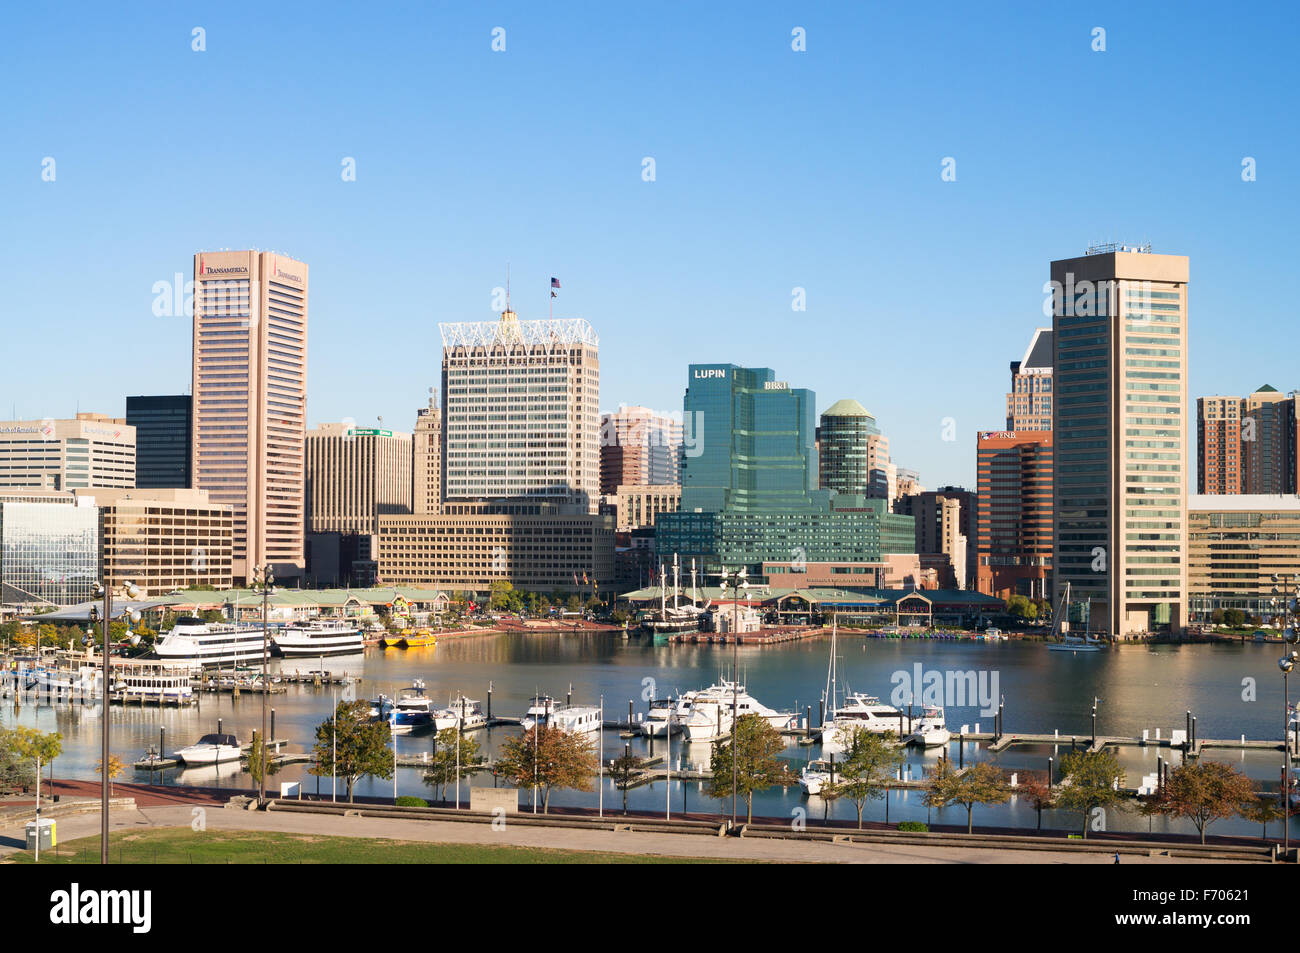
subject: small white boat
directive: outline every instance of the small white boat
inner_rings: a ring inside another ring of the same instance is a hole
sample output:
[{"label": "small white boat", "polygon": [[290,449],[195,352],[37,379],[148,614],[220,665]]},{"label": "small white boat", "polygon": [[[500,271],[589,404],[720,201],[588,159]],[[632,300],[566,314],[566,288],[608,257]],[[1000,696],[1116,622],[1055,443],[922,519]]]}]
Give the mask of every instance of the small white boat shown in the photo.
[{"label": "small white boat", "polygon": [[213,734],[203,735],[197,743],[180,749],[173,756],[188,765],[202,765],[238,762],[241,754],[241,748],[234,734]]},{"label": "small white boat", "polygon": [[800,771],[799,784],[804,794],[808,796],[818,796],[831,780],[832,775],[826,762],[814,761],[804,766]]}]

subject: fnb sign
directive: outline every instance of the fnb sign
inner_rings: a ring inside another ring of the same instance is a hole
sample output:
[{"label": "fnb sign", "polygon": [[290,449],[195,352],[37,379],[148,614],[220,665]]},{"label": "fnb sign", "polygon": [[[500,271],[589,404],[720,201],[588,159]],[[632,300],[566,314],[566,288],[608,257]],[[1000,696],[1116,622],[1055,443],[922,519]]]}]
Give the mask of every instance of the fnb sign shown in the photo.
[{"label": "fnb sign", "polygon": [[726,379],[728,371],[724,368],[697,368],[694,372],[694,379]]}]

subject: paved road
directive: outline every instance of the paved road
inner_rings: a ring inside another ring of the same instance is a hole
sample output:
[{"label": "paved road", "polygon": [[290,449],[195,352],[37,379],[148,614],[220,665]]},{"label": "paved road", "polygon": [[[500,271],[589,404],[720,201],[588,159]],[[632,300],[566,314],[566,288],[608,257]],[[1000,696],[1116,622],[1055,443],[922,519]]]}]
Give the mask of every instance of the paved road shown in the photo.
[{"label": "paved road", "polygon": [[[198,808],[209,830],[260,830],[302,834],[401,839],[408,841],[564,849],[681,857],[787,862],[894,864],[901,863],[953,863],[957,864],[1032,863],[1112,864],[1113,854],[1079,854],[1060,852],[900,845],[815,843],[758,839],[719,838],[710,836],[524,827],[507,825],[505,830],[494,830],[487,824],[242,811],[211,805],[157,805],[113,812],[110,819],[113,832],[191,826]],[[100,821],[98,813],[57,819],[59,843],[98,834]],[[24,847],[23,827],[0,828],[0,858]],[[1219,863],[1224,862],[1124,855],[1121,863]]]}]

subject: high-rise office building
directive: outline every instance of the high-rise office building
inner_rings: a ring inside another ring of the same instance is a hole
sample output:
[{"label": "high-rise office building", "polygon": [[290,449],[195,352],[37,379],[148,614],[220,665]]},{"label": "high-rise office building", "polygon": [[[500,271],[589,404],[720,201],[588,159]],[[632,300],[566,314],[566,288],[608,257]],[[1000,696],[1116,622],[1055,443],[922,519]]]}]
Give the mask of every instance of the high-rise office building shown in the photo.
[{"label": "high-rise office building", "polygon": [[921,490],[901,496],[893,505],[893,512],[913,517],[915,523],[914,552],[923,555],[941,554],[948,557],[948,566],[952,576],[940,582],[941,588],[968,588],[973,561],[967,556],[976,536],[975,496],[968,490],[958,487],[945,487],[938,490],[928,491]]},{"label": "high-rise office building", "polygon": [[232,505],[234,516],[233,572],[237,580],[251,580],[255,566],[271,563],[278,579],[300,577],[304,568],[304,444],[307,367],[308,265],[274,252],[222,251],[194,255],[193,394],[192,486],[209,491],[212,501]]},{"label": "high-rise office building", "polygon": [[117,586],[130,579],[145,596],[163,596],[177,589],[204,587],[223,590],[232,586],[233,513],[230,506],[211,502],[205,490],[158,488],[127,490],[77,490],[76,499],[98,507],[100,539],[100,577]]},{"label": "high-rise office building", "polygon": [[757,578],[767,565],[782,564],[796,572],[812,572],[812,564],[835,562],[842,573],[852,575],[856,567],[884,568],[886,555],[913,551],[913,518],[889,512],[887,501],[819,487],[814,421],[815,393],[777,380],[772,369],[715,365],[689,365],[688,387],[684,399],[684,423],[691,452],[683,453],[681,508],[677,513],[660,513],[656,519],[656,546],[661,557],[674,552],[684,558],[698,558],[704,571],[745,568]]},{"label": "high-rise office building", "polygon": [[136,488],[190,488],[191,481],[192,398],[188,395],[165,395],[161,396],[129,396],[126,400],[126,422],[136,429]]},{"label": "high-rise office building", "polygon": [[1051,598],[1050,586],[1053,524],[1052,511],[1053,482],[1052,435],[1050,431],[980,432],[977,437],[977,476],[978,480],[975,585],[979,592],[1003,598],[1016,594],[1036,599]]},{"label": "high-rise office building", "polygon": [[768,368],[745,368],[734,365],[692,365],[688,367],[689,381],[684,400],[684,424],[692,429],[694,452],[683,455],[681,508],[682,512],[765,511],[774,509],[807,508],[810,494],[818,489],[817,460],[815,448],[815,394],[809,389],[791,387]]},{"label": "high-rise office building", "polygon": [[411,513],[412,503],[412,438],[410,434],[371,428],[361,428],[349,423],[324,423],[308,431],[306,437],[306,527],[308,533],[375,534],[379,516]]},{"label": "high-rise office building", "polygon": [[528,499],[574,504],[593,514],[598,509],[600,493],[599,340],[588,321],[577,319],[520,321],[508,307],[497,322],[442,323],[443,500]]},{"label": "high-rise office building", "polygon": [[1146,631],[1181,630],[1186,621],[1186,505],[1189,457],[1187,442],[1187,258],[1116,246],[1091,247],[1085,256],[1051,262],[1054,318],[1054,591],[1059,599],[1069,586],[1072,622],[1087,620],[1092,631],[1121,636]]},{"label": "high-rise office building", "polygon": [[1037,328],[1022,359],[1011,363],[1011,392],[1007,394],[1006,429],[1013,432],[1051,430],[1052,419],[1053,331],[1049,328]]},{"label": "high-rise office building", "polygon": [[74,420],[0,421],[0,488],[62,490],[93,488],[134,488],[136,480],[136,430],[122,420],[95,413],[78,413]]},{"label": "high-rise office building", "polygon": [[679,483],[679,457],[682,441],[682,424],[672,416],[656,412],[646,407],[621,405],[618,411],[601,415],[600,480],[602,494],[614,495],[622,485],[666,486]]},{"label": "high-rise office building", "polygon": [[871,439],[880,437],[880,431],[873,416],[856,400],[842,398],[821,414],[818,431],[819,483],[821,487],[843,493],[869,495],[873,484],[873,470],[878,469],[882,450],[886,463],[888,458],[887,442],[883,445]]},{"label": "high-rise office building", "polygon": [[419,409],[412,438],[412,513],[418,515],[437,514],[441,509],[441,475],[442,429],[441,412],[431,396],[428,407]]}]

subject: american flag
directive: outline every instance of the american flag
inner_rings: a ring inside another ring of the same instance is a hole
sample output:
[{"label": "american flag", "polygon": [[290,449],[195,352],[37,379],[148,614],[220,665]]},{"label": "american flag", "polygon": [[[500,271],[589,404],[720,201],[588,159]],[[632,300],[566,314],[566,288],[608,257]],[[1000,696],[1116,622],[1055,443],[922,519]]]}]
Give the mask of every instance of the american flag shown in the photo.
[{"label": "american flag", "polygon": [[552,276],[550,286],[554,289],[558,289],[562,287],[558,279]]}]

